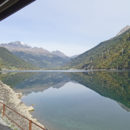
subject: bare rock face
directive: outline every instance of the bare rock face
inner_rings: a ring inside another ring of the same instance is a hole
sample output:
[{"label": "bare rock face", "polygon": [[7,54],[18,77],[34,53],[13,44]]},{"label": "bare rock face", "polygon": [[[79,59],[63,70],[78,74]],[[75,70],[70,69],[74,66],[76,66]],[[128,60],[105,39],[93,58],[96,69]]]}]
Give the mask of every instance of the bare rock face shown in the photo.
[{"label": "bare rock face", "polygon": [[122,34],[128,30],[130,29],[130,26],[128,25],[122,29],[116,36],[118,36]]}]

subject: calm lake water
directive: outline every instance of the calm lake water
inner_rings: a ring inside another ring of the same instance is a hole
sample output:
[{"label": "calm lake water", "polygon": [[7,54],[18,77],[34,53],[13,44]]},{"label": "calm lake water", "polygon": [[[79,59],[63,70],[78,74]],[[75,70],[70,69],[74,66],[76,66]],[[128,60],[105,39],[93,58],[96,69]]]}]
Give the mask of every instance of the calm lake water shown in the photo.
[{"label": "calm lake water", "polygon": [[50,130],[130,130],[130,72],[77,72],[73,73],[67,72],[69,73],[59,72],[29,72],[19,73],[13,72],[15,73],[10,73],[0,74],[0,80],[9,85],[17,92],[22,92],[24,95],[22,99],[25,104],[34,106],[35,110],[32,114],[42,123]]}]

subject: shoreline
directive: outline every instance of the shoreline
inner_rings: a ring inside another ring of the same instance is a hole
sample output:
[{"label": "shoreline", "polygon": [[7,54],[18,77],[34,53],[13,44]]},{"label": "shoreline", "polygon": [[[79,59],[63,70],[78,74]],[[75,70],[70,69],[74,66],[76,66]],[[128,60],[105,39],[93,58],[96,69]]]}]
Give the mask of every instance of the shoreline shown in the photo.
[{"label": "shoreline", "polygon": [[[26,117],[30,120],[42,127],[45,128],[45,126],[38,122],[37,119],[36,119],[32,116],[30,112],[34,110],[35,109],[31,106],[28,106],[26,105],[21,101],[22,93],[17,93],[9,86],[5,84],[1,81],[0,82],[0,101],[1,101],[15,111]],[[28,121],[23,118],[20,117],[16,114],[8,110],[6,110],[6,114],[12,119],[22,126],[25,130],[28,128]],[[13,122],[12,124],[8,119],[9,123],[9,124],[13,125],[18,128],[16,124],[15,126]],[[38,130],[42,130],[41,129],[37,127],[37,130],[40,129]],[[0,104],[0,108],[2,107]],[[34,129],[34,126],[33,127]]]},{"label": "shoreline", "polygon": [[70,72],[96,72],[100,71],[98,72],[102,71],[113,72],[121,72],[130,71],[130,69],[91,69],[87,70],[83,69],[71,69],[67,70],[0,70],[0,73],[4,73],[17,72],[48,72],[46,73],[51,72],[49,73],[54,72],[67,72],[65,73]]}]

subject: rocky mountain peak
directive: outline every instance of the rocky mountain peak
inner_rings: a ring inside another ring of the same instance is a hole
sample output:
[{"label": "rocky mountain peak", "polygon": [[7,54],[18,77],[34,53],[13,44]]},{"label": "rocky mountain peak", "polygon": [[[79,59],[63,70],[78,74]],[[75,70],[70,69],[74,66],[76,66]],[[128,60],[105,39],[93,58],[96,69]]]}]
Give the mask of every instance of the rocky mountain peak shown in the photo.
[{"label": "rocky mountain peak", "polygon": [[128,30],[130,29],[130,26],[128,25],[126,26],[122,29],[120,31],[116,36],[118,36],[122,34]]},{"label": "rocky mountain peak", "polygon": [[17,41],[13,42],[0,44],[0,46],[4,46],[3,47],[5,46],[7,47],[20,48],[29,48],[31,47],[27,45],[23,42]]},{"label": "rocky mountain peak", "polygon": [[12,52],[23,52],[30,53],[33,54],[31,53],[39,55],[44,54],[49,54],[49,51],[46,50],[42,48],[28,46],[28,45],[24,43],[19,41],[15,41],[15,42],[6,43],[0,44],[1,47],[5,47],[7,49]]},{"label": "rocky mountain peak", "polygon": [[57,56],[63,58],[68,58],[65,54],[58,50],[51,52],[50,52],[47,50],[40,47],[32,47],[20,41],[14,41],[16,42],[4,43],[0,44],[0,47],[3,47],[7,49],[12,52],[22,52],[35,55],[51,56]]}]

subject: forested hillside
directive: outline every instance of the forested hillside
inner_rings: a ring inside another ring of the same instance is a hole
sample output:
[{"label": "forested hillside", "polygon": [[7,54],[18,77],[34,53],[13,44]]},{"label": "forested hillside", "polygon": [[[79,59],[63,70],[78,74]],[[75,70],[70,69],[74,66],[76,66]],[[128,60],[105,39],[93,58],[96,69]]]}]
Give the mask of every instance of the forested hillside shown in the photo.
[{"label": "forested hillside", "polygon": [[0,69],[31,69],[34,67],[23,60],[17,57],[10,52],[6,49],[2,47],[0,47]]},{"label": "forested hillside", "polygon": [[87,69],[130,69],[130,29],[129,29],[122,34],[118,35],[115,37],[109,40],[105,41],[101,43],[97,46],[86,52],[73,59],[69,66],[71,67],[69,68]]}]

